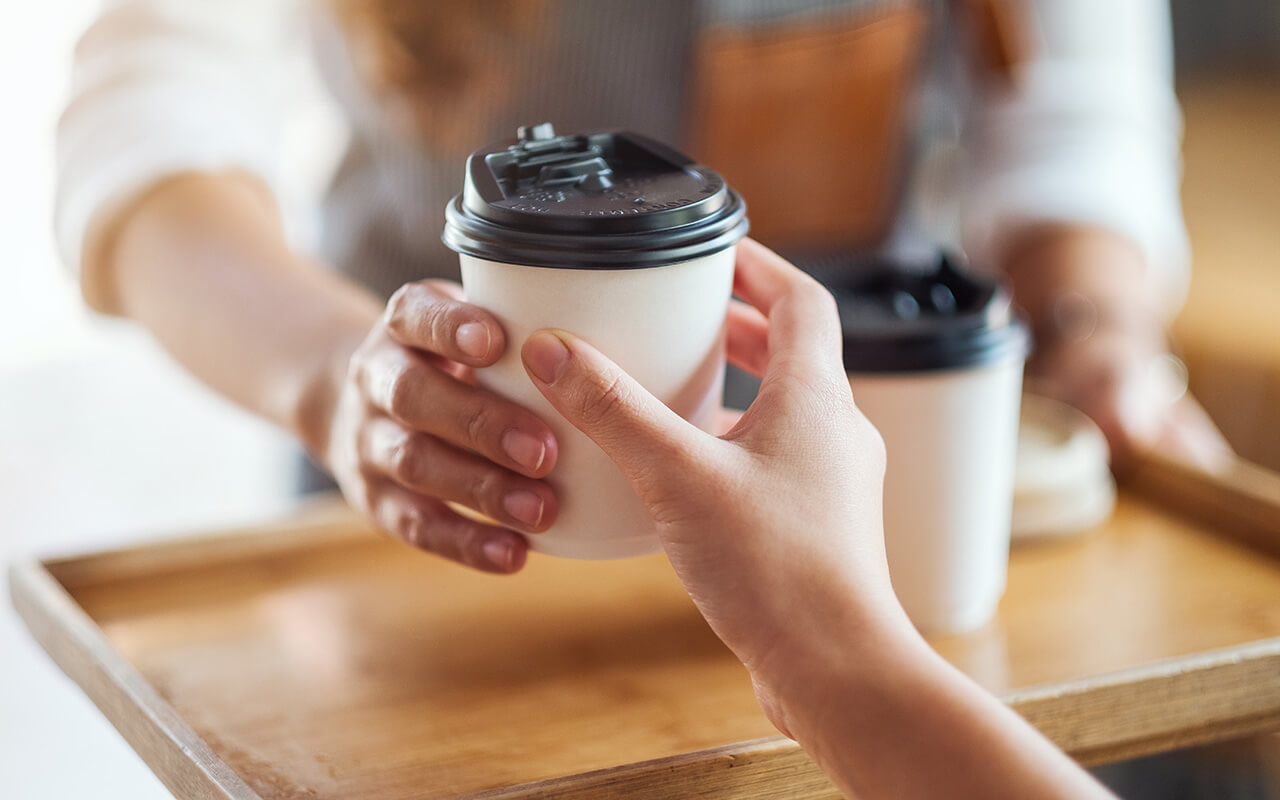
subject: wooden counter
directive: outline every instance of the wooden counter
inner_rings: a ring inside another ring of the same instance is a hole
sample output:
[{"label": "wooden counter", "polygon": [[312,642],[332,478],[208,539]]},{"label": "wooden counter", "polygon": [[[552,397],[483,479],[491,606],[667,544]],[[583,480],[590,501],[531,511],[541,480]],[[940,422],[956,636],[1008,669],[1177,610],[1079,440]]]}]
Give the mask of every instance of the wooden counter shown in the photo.
[{"label": "wooden counter", "polygon": [[[775,733],[756,706],[746,674],[705,626],[661,556],[618,562],[574,562],[534,556],[524,573],[508,578],[481,575],[412,551],[370,532],[341,506],[330,505],[251,531],[15,567],[10,578],[15,603],[42,644],[92,698],[179,798],[417,798],[562,796],[567,797],[827,797],[833,791],[800,750]],[[1280,561],[1126,492],[1111,524],[1082,540],[1016,548],[1000,616],[981,632],[933,640],[945,657],[1005,699],[1077,758],[1092,763],[1280,727]],[[1199,496],[1186,486],[1155,481],[1203,510],[1217,503],[1237,509],[1219,524],[1252,523],[1280,543],[1280,482],[1261,471],[1262,482],[1243,494]]]}]

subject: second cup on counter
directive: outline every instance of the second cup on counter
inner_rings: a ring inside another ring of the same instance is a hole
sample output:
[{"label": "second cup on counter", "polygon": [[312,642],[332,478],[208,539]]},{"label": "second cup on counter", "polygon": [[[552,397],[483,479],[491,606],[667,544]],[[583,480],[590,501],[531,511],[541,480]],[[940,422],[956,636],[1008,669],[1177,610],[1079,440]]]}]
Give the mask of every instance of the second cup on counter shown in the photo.
[{"label": "second cup on counter", "polygon": [[886,548],[892,582],[900,601],[917,627],[926,632],[957,632],[979,627],[992,617],[1005,587],[1022,374],[1028,343],[1025,326],[1013,316],[1009,297],[993,280],[959,271],[944,258],[924,271],[887,264],[852,272],[829,283],[839,305],[844,334],[844,359],[856,404],[883,435],[887,454],[884,502]]}]

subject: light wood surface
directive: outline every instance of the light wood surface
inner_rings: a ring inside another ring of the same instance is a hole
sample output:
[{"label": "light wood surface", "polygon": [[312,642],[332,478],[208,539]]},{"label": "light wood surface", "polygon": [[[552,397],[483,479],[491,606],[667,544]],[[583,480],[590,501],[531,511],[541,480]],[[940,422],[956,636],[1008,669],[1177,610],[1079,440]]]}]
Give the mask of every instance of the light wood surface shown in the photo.
[{"label": "light wood surface", "polygon": [[65,673],[79,685],[172,793],[178,798],[199,800],[259,798],[218,754],[214,753],[127,659],[107,642],[101,631],[50,574],[36,562],[19,562],[10,569],[10,588],[13,604],[38,642]]},{"label": "light wood surface", "polygon": [[[572,562],[534,556],[524,574],[504,579],[465,571],[372,534],[346,511],[333,505],[257,531],[16,567],[10,579],[15,602],[40,641],[180,797],[278,798],[615,797],[830,797],[833,791],[796,745],[777,736],[756,707],[746,674],[702,622],[661,556],[618,562]],[[1019,547],[1012,556],[1009,588],[996,621],[976,633],[932,640],[945,657],[1004,698],[1069,752],[1090,763],[1280,727],[1280,563],[1124,492],[1112,523],[1084,539]],[[1257,509],[1280,520],[1280,495],[1264,488]]]},{"label": "light wood surface", "polygon": [[1270,556],[1280,558],[1280,516],[1274,512],[1280,501],[1280,474],[1238,458],[1217,474],[1206,472],[1193,466],[1157,456],[1148,456],[1147,461],[1139,465],[1127,479],[1129,486],[1160,505],[1213,526],[1222,534],[1254,547]]}]

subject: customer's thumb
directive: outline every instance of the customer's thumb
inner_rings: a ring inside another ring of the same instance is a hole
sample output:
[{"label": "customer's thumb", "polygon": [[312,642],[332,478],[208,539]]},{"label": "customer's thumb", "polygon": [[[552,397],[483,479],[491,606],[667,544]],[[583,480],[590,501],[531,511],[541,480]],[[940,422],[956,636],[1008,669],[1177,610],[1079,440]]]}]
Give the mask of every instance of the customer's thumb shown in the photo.
[{"label": "customer's thumb", "polygon": [[672,411],[614,363],[589,344],[566,332],[558,330],[544,330],[535,333],[523,344],[522,357],[525,368],[534,384],[563,417],[595,442],[620,468],[638,490],[657,488],[638,485],[676,472],[677,463],[689,458],[702,440],[710,437]]}]

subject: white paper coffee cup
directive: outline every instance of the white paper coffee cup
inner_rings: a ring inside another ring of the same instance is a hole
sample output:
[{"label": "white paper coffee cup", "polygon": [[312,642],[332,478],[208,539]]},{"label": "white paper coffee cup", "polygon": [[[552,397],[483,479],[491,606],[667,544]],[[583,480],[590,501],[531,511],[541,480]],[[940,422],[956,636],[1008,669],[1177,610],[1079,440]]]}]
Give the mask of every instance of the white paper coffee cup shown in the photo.
[{"label": "white paper coffee cup", "polygon": [[720,410],[724,375],[724,321],[732,285],[734,247],[692,261],[649,269],[609,271],[535,268],[461,256],[463,284],[469,300],[497,315],[508,337],[508,349],[495,366],[477,371],[477,382],[537,413],[552,429],[559,446],[558,463],[549,478],[561,501],[557,520],[546,532],[528,537],[532,549],[553,555],[586,559],[618,558],[654,552],[660,548],[647,512],[619,469],[592,441],[562,419],[531,382],[521,362],[520,347],[532,332],[549,327],[566,329],[594,345],[672,409],[705,430],[713,431]]},{"label": "white paper coffee cup", "polygon": [[920,274],[885,269],[865,273],[836,291],[845,330],[845,363],[856,404],[883,436],[887,457],[884,496],[885,541],[891,579],[899,600],[917,628],[930,633],[959,632],[980,627],[994,615],[1006,583],[1021,383],[1027,340],[1024,326],[1011,316],[1009,299],[992,281],[958,272],[945,260],[939,270]]},{"label": "white paper coffee cup", "polygon": [[557,463],[547,479],[557,491],[560,511],[549,530],[526,537],[532,550],[569,558],[600,559],[641,555],[661,549],[650,516],[617,466],[590,440],[566,422],[536,389],[523,368],[519,351],[530,334],[544,328],[565,329],[592,344],[676,412],[710,432],[717,421],[723,387],[725,315],[732,288],[735,243],[746,233],[745,206],[716,173],[653,141],[628,132],[556,137],[548,125],[522,130],[520,140],[483,149],[469,157],[463,192],[448,207],[444,241],[459,253],[463,285],[469,301],[491,311],[504,326],[508,349],[494,366],[476,371],[478,383],[534,411],[551,427],[559,447]]}]

